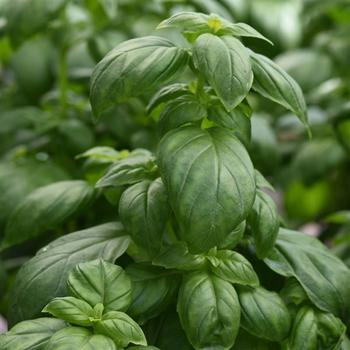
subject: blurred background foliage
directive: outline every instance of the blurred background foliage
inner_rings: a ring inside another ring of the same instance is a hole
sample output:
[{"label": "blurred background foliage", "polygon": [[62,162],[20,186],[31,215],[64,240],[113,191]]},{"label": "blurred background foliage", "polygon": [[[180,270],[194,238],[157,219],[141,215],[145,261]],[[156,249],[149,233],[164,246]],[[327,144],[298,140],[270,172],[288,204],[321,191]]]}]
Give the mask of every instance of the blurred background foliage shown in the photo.
[{"label": "blurred background foliage", "polygon": [[[163,18],[180,11],[198,11],[218,14],[232,21],[249,23],[274,42],[274,47],[255,39],[245,40],[255,50],[271,57],[289,73],[303,88],[309,110],[309,119],[313,136],[309,139],[302,124],[292,115],[281,108],[255,95],[248,97],[254,113],[251,119],[251,140],[250,153],[255,165],[271,182],[277,190],[275,196],[284,222],[290,226],[317,236],[329,246],[350,266],[350,44],[350,4],[347,0],[99,0],[0,0],[0,239],[9,217],[14,210],[33,190],[56,181],[83,178],[93,184],[110,163],[105,160],[91,157],[80,159],[78,155],[95,146],[109,146],[118,150],[144,148],[154,151],[159,137],[154,116],[147,115],[146,108],[149,95],[112,108],[97,122],[93,119],[89,102],[89,80],[93,68],[104,55],[119,43],[130,38],[152,34],[162,35],[162,30],[156,32],[155,27]],[[116,203],[121,191],[117,189],[108,191],[98,198],[89,209],[65,222],[44,237],[2,252],[0,264],[0,313],[6,314],[8,288],[18,267],[46,243],[64,233],[101,223],[115,217],[115,208],[108,203]],[[183,41],[178,32],[166,30],[174,41]]]}]

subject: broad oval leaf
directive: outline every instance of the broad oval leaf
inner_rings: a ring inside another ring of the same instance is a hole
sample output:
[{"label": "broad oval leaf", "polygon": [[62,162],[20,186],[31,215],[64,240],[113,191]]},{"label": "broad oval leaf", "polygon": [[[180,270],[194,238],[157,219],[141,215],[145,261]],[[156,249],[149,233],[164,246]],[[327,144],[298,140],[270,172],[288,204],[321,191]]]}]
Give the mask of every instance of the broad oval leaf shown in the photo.
[{"label": "broad oval leaf", "polygon": [[89,326],[92,324],[91,319],[94,315],[93,308],[89,304],[82,300],[72,297],[65,297],[61,298],[54,298],[42,311],[46,313],[49,313],[57,318],[62,319],[67,322],[75,325],[82,326]]},{"label": "broad oval leaf", "polygon": [[292,77],[289,76],[286,72],[270,59],[262,55],[251,52],[250,57],[254,74],[253,89],[263,96],[279,104],[292,111],[306,126],[308,125],[306,104],[303,95],[302,90]]},{"label": "broad oval leaf", "polygon": [[189,340],[195,349],[230,349],[233,345],[238,332],[240,321],[240,308],[236,291],[230,283],[203,271],[204,272],[194,272],[185,276],[179,293],[177,308],[182,326]]},{"label": "broad oval leaf", "polygon": [[258,277],[249,261],[245,257],[238,253],[233,251],[227,250],[220,250],[213,256],[208,256],[207,258],[211,263],[210,269],[214,275],[227,281],[231,283],[238,284],[253,286],[259,286],[259,281]]},{"label": "broad oval leaf", "polygon": [[94,327],[94,331],[99,334],[105,335],[112,339],[119,346],[123,348],[127,346],[130,343],[138,345],[147,345],[147,342],[142,330],[138,324],[131,318],[126,314],[122,312],[115,311],[111,311],[104,315],[102,320],[95,323]]},{"label": "broad oval leaf", "polygon": [[130,187],[124,191],[120,199],[119,206],[119,215],[127,231],[135,243],[146,251],[151,258],[155,256],[160,250],[162,245],[163,235],[170,213],[170,208],[168,202],[168,197],[163,181],[159,178],[153,181],[145,180]]},{"label": "broad oval leaf", "polygon": [[162,178],[168,190],[171,203],[180,227],[180,233],[181,239],[187,242],[191,253],[205,252],[215,246],[220,246],[231,232],[246,218],[253,204],[255,193],[255,183],[253,167],[248,154],[240,142],[230,131],[219,128],[202,129],[194,127],[183,127],[172,131],[166,134],[160,143],[158,160]]},{"label": "broad oval leaf", "polygon": [[238,294],[242,313],[241,326],[250,333],[258,337],[273,341],[281,341],[288,336],[291,325],[291,319],[287,307],[277,293],[269,291],[261,287],[252,288],[250,287],[240,287],[238,289]]},{"label": "broad oval leaf", "polygon": [[231,110],[241,103],[248,94],[253,82],[253,73],[249,57],[249,52],[238,39],[228,36],[219,37],[208,33],[199,36],[194,45],[193,50],[193,61],[195,66],[208,82],[222,102],[227,110]]},{"label": "broad oval leaf", "polygon": [[277,238],[279,227],[279,219],[276,206],[272,198],[266,193],[260,190],[257,190],[255,201],[251,211],[248,217],[247,221],[251,227],[253,237],[257,256],[260,258],[265,258],[273,247]]},{"label": "broad oval leaf", "polygon": [[5,232],[5,237],[3,243],[4,248],[21,243],[45,233],[45,232],[56,228],[90,203],[94,197],[94,190],[87,182],[78,180],[72,181],[64,181],[58,182],[36,189],[31,193],[19,204],[11,215],[8,221]]},{"label": "broad oval leaf", "polygon": [[109,107],[118,102],[123,102],[130,97],[143,93],[150,92],[160,85],[171,79],[186,66],[189,57],[187,52],[184,48],[178,47],[168,40],[164,38],[155,36],[150,36],[141,38],[129,40],[121,44],[111,51],[95,68],[92,75],[90,97],[93,110],[95,115],[98,116]]},{"label": "broad oval leaf", "polygon": [[302,286],[310,299],[316,306],[322,310],[339,315],[347,314],[349,307],[348,301],[350,297],[350,270],[345,266],[343,262],[334,255],[320,242],[314,238],[298,232],[285,229],[280,229],[275,246],[264,262],[273,270],[279,274],[288,277],[295,277]]},{"label": "broad oval leaf", "polygon": [[130,279],[122,268],[118,266],[100,259],[79,264],[69,274],[67,282],[69,289],[74,296],[85,301],[93,307],[98,304],[103,304],[105,311],[123,311],[127,310],[131,302],[131,294],[132,292]]},{"label": "broad oval leaf", "polygon": [[127,267],[126,271],[132,282],[133,289],[132,294],[132,302],[127,312],[134,318],[137,319],[139,323],[143,324],[148,320],[157,316],[171,303],[176,296],[179,284],[179,277],[174,272],[158,267],[140,264],[132,264]]},{"label": "broad oval leaf", "polygon": [[102,258],[107,261],[113,262],[127,250],[130,240],[120,223],[107,223],[80,231],[75,232],[59,238],[40,250],[37,255],[24,264],[18,272],[12,289],[9,313],[9,320],[10,324],[14,324],[20,321],[38,316],[45,305],[51,301],[53,297],[59,297],[67,295],[67,289],[66,282],[70,270],[80,263],[93,260],[98,258]]},{"label": "broad oval leaf", "polygon": [[20,322],[9,331],[6,333],[0,335],[0,348],[3,350],[44,350],[45,347],[50,338],[58,331],[66,327],[66,325],[64,321],[52,318],[39,318],[34,320]]},{"label": "broad oval leaf", "polygon": [[103,335],[95,335],[89,330],[85,328],[73,327],[68,327],[54,334],[54,335],[50,340],[44,350],[69,350],[73,349],[86,350],[94,350],[98,349],[109,350],[118,350],[115,344],[112,339]]}]

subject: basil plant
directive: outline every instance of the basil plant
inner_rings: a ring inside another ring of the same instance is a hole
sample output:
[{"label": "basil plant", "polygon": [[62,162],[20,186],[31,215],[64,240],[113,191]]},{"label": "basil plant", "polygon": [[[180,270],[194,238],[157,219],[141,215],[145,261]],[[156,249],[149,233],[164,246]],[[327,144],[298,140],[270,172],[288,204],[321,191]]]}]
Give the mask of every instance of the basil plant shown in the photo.
[{"label": "basil plant", "polygon": [[117,103],[124,103],[135,97],[147,99],[149,116],[157,121],[159,141],[156,153],[143,149],[119,152],[107,147],[97,147],[83,154],[91,161],[103,159],[105,170],[96,183],[96,191],[105,194],[116,207],[116,221],[66,235],[51,243],[25,264],[18,273],[10,307],[10,322],[15,326],[0,338],[0,348],[5,350],[50,349],[84,349],[239,350],[258,349],[311,350],[350,349],[345,326],[349,321],[350,291],[350,270],[315,238],[282,227],[273,197],[274,189],[250,160],[250,144],[252,104],[255,93],[292,111],[308,128],[306,106],[301,89],[289,75],[270,59],[247,48],[241,40],[269,40],[245,23],[232,23],[214,14],[181,12],[159,23],[160,36],[149,36],[125,41],[112,50],[97,64],[92,75],[90,96],[93,113],[97,119]]}]

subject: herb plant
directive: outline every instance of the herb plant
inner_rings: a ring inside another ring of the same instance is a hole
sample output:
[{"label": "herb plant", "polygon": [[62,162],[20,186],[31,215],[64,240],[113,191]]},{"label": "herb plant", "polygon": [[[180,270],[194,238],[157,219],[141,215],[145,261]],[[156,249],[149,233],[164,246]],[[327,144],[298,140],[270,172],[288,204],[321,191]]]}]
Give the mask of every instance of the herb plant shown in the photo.
[{"label": "herb plant", "polygon": [[[270,59],[253,51],[242,43],[243,38],[270,41],[247,24],[231,22],[217,15],[192,12],[181,12],[161,22],[162,36],[148,36],[123,42],[110,52],[97,64],[92,75],[90,97],[92,109],[97,119],[117,104],[138,96],[148,99],[148,116],[157,122],[159,142],[155,153],[145,149],[117,151],[108,147],[96,147],[82,154],[89,164],[97,164],[102,170],[93,190],[86,182],[79,181],[80,191],[72,197],[69,180],[37,189],[14,213],[7,225],[4,248],[26,240],[25,227],[36,227],[31,239],[93,201],[102,193],[118,208],[115,221],[68,234],[50,243],[24,264],[17,275],[11,298],[10,321],[14,327],[0,338],[0,349],[69,349],[73,347],[85,349],[196,349],[264,349],[311,350],[349,348],[345,324],[349,321],[350,270],[317,239],[283,227],[272,197],[275,190],[251,161],[251,95],[257,94],[284,107],[297,116],[308,130],[306,105],[299,84]],[[50,186],[68,186],[64,196],[57,196]],[[181,32],[183,40],[170,41],[169,29]],[[40,204],[44,206],[36,217],[29,217],[27,212]],[[36,319],[42,312],[56,316]],[[22,225],[21,218],[28,216],[30,221]],[[15,235],[23,228],[23,235]]]}]

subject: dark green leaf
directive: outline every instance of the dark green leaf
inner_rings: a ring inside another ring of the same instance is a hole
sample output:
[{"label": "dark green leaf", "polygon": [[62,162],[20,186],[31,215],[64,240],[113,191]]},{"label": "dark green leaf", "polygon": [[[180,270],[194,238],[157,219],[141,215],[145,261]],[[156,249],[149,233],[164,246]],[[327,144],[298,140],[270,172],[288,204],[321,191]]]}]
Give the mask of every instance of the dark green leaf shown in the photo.
[{"label": "dark green leaf", "polygon": [[139,323],[143,323],[149,319],[153,318],[160,314],[169,304],[174,298],[178,289],[179,281],[179,277],[172,272],[159,267],[137,264],[127,266],[126,270],[132,282],[133,289],[132,294],[132,303],[127,312],[134,318],[137,319]]},{"label": "dark green leaf", "polygon": [[249,58],[249,53],[239,40],[232,37],[226,36],[219,37],[209,34],[202,34],[196,41],[193,48],[193,61],[195,66],[205,78],[221,100],[227,110],[231,110],[238,106],[248,94],[253,82],[253,73]]},{"label": "dark green leaf", "polygon": [[251,52],[251,59],[254,76],[253,89],[263,96],[281,105],[295,113],[304,124],[307,125],[307,109],[303,94],[298,84],[284,71],[276,64],[267,57]]},{"label": "dark green leaf", "polygon": [[291,325],[291,319],[287,307],[277,293],[269,291],[261,287],[254,288],[246,287],[238,287],[238,293],[242,314],[241,326],[250,333],[258,337],[273,341],[281,341],[288,336]]},{"label": "dark green leaf", "polygon": [[90,97],[94,113],[97,117],[106,109],[115,103],[124,101],[131,97],[144,93],[150,92],[160,85],[171,79],[186,66],[188,59],[188,54],[184,48],[177,47],[167,39],[155,36],[150,36],[141,38],[129,40],[121,44],[111,51],[96,67],[92,75]]},{"label": "dark green leaf", "polygon": [[19,323],[6,333],[0,335],[0,348],[3,350],[44,350],[47,343],[53,334],[67,326],[64,321],[51,318],[39,318],[35,320],[25,321]]},{"label": "dark green leaf", "polygon": [[280,292],[280,295],[284,301],[288,304],[290,303],[294,303],[295,305],[299,305],[305,301],[308,301],[308,297],[304,290],[298,281],[294,278],[288,278],[285,285]]},{"label": "dark green leaf", "polygon": [[89,304],[82,300],[72,297],[64,297],[62,298],[56,298],[51,301],[43,310],[43,312],[48,313],[69,323],[74,324],[80,326],[89,326],[92,324],[91,319],[94,313],[93,309]]},{"label": "dark green leaf", "polygon": [[271,269],[280,274],[287,277],[295,277],[302,286],[310,299],[316,306],[323,310],[339,315],[346,314],[348,307],[348,301],[350,297],[350,270],[320,242],[314,238],[298,232],[284,229],[280,229],[276,244],[272,251],[264,261]]},{"label": "dark green leaf", "polygon": [[233,251],[227,250],[220,250],[213,256],[207,256],[207,258],[211,264],[210,269],[216,276],[221,278],[227,281],[235,284],[239,284],[253,286],[259,286],[259,280],[251,264],[245,257],[238,253]]},{"label": "dark green leaf", "polygon": [[113,264],[107,262],[101,259],[97,260],[81,263],[74,268],[70,273],[67,281],[69,289],[74,296],[85,301],[93,307],[98,304],[103,304],[105,311],[123,311],[127,310],[131,302],[131,281],[122,268]]},{"label": "dark green leaf", "polygon": [[16,208],[8,220],[3,243],[3,247],[7,247],[24,242],[56,228],[90,203],[94,196],[94,190],[87,182],[76,180],[74,181],[64,181],[55,183],[36,189],[26,197],[23,200]]},{"label": "dark green leaf", "polygon": [[247,152],[237,138],[228,130],[218,128],[202,129],[194,127],[183,127],[167,133],[162,140],[159,147],[159,162],[162,178],[167,188],[176,217],[180,226],[180,233],[181,239],[187,242],[191,253],[205,252],[215,246],[220,246],[231,232],[245,219],[252,206],[255,195],[255,188],[254,171]]},{"label": "dark green leaf", "polygon": [[277,238],[280,223],[275,203],[269,195],[261,190],[257,190],[254,205],[248,217],[247,221],[251,228],[257,256],[260,258],[265,258],[273,247]]},{"label": "dark green leaf", "polygon": [[234,347],[230,350],[281,350],[281,348],[279,344],[270,342],[264,339],[259,338],[254,336],[247,332],[242,328],[240,328],[239,333],[236,339]]},{"label": "dark green leaf", "polygon": [[189,340],[195,349],[229,349],[233,346],[239,328],[240,320],[240,308],[237,295],[231,284],[206,272],[194,272],[185,276],[179,294],[177,308],[182,326],[186,333]]},{"label": "dark green leaf", "polygon": [[108,223],[84,230],[72,233],[62,237],[51,243],[39,251],[36,256],[24,264],[18,272],[11,294],[11,299],[9,317],[10,324],[13,324],[25,319],[29,319],[38,316],[45,305],[53,298],[67,295],[66,280],[71,269],[75,267],[79,263],[93,260],[98,258],[102,258],[107,261],[113,262],[127,250],[130,240],[120,223]]},{"label": "dark green leaf", "polygon": [[170,212],[167,193],[162,180],[159,178],[153,181],[145,180],[130,187],[124,191],[120,199],[119,206],[119,215],[127,231],[135,243],[146,251],[151,258],[160,251],[162,245],[163,235],[168,219]]},{"label": "dark green leaf", "polygon": [[95,332],[106,336],[112,339],[119,346],[123,348],[127,346],[130,342],[137,345],[147,345],[147,342],[142,330],[139,325],[126,314],[122,312],[115,311],[111,311],[104,315],[102,320],[95,323],[94,328]]}]

